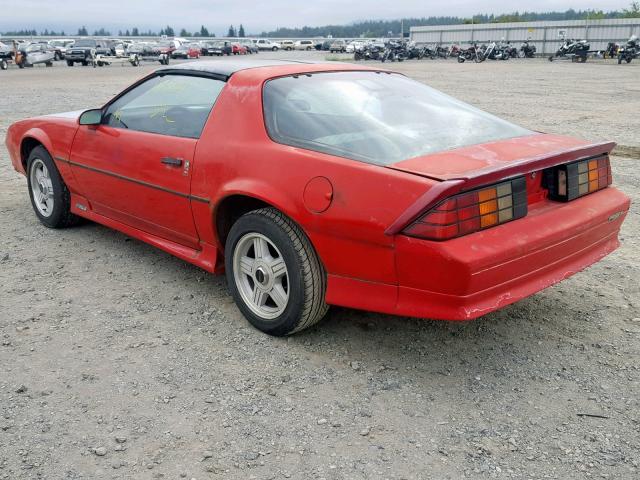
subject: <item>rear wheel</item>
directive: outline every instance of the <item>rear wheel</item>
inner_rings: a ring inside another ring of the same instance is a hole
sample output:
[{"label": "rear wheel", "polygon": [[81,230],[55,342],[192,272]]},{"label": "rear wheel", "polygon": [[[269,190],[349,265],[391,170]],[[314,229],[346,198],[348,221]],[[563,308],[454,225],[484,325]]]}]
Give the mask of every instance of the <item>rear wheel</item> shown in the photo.
[{"label": "rear wheel", "polygon": [[4,59],[0,59],[0,70],[7,70],[8,68],[8,64],[6,60]]},{"label": "rear wheel", "polygon": [[80,218],[70,212],[70,194],[51,157],[44,147],[40,146],[32,150],[27,161],[27,176],[29,193],[32,205],[38,219],[46,226],[50,228],[64,228],[78,223]]},{"label": "rear wheel", "polygon": [[309,327],[324,317],[328,308],[324,300],[326,285],[325,272],[310,242],[302,230],[290,219],[274,208],[263,208],[245,214],[233,225],[226,241],[225,252],[225,264],[227,280],[232,295],[240,310],[253,326],[269,335],[282,336],[291,334]]},{"label": "rear wheel", "polygon": [[74,62],[69,60],[66,61],[67,65],[67,66],[72,67],[74,66]]}]

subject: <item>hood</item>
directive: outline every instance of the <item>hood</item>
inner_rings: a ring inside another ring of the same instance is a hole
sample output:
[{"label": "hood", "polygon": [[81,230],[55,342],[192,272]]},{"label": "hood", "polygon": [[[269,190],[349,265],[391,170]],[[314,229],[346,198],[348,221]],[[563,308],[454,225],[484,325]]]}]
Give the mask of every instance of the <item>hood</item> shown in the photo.
[{"label": "hood", "polygon": [[535,134],[489,143],[460,148],[405,160],[388,166],[388,168],[422,176],[441,181],[457,180],[472,181],[479,178],[494,177],[506,178],[514,175],[527,173],[539,169],[591,156],[608,153],[614,148],[615,143],[592,143],[569,137],[547,134]]},{"label": "hood", "polygon": [[54,117],[61,118],[74,119],[78,119],[81,114],[87,110],[78,110],[76,111],[64,112],[45,115],[43,116],[46,117]]}]

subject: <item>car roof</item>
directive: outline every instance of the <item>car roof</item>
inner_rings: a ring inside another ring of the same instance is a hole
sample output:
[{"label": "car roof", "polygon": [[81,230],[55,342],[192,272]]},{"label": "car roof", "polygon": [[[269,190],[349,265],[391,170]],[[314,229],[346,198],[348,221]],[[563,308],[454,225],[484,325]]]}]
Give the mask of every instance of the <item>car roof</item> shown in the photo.
[{"label": "car roof", "polygon": [[[351,70],[354,68],[345,68],[346,65],[354,65],[337,62],[326,63],[328,62],[301,61],[291,60],[284,61],[282,60],[238,60],[230,61],[211,60],[194,63],[186,63],[164,68],[160,70],[172,70],[202,72],[229,77],[240,71],[252,69],[259,69],[271,67],[285,67],[300,66],[300,73],[307,70],[304,65],[312,66],[323,65],[327,68],[323,70],[343,70],[347,69]],[[364,70],[369,68],[359,68]],[[272,68],[268,69],[273,72]]]}]

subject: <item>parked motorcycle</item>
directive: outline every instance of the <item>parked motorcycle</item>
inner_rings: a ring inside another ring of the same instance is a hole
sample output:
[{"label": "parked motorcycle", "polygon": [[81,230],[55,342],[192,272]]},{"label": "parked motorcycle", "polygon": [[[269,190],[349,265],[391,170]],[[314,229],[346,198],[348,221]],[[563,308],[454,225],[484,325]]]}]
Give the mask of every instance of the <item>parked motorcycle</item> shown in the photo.
[{"label": "parked motorcycle", "polygon": [[468,48],[460,50],[457,59],[459,63],[463,63],[466,61],[474,61],[477,63],[484,61],[484,53],[482,49],[475,43]]},{"label": "parked motorcycle", "polygon": [[504,47],[505,52],[507,53],[510,58],[516,58],[519,56],[519,52],[517,48],[513,46],[512,46],[508,41]]},{"label": "parked motorcycle", "polygon": [[577,40],[569,39],[564,41],[556,53],[548,57],[548,61],[553,61],[556,59],[568,59],[582,63],[586,62],[590,46],[590,44],[585,40]]},{"label": "parked motorcycle", "polygon": [[460,53],[461,50],[459,46],[457,45],[451,45],[449,48],[449,52],[448,56],[451,57],[458,57]]},{"label": "parked motorcycle", "polygon": [[627,63],[631,62],[633,58],[638,58],[640,55],[640,43],[636,35],[632,35],[627,42],[624,47],[620,47],[618,54],[618,64],[621,64],[623,60]]},{"label": "parked motorcycle", "polygon": [[614,42],[609,42],[607,46],[607,47],[603,53],[603,57],[604,59],[609,58],[613,59],[617,57],[620,49],[621,47],[617,44]]},{"label": "parked motorcycle", "polygon": [[491,42],[486,48],[483,53],[483,60],[487,59],[498,60],[509,60],[510,56],[505,44],[496,44],[496,42]]},{"label": "parked motorcycle", "polygon": [[380,60],[380,59],[385,48],[378,44],[365,44],[357,46],[354,52],[354,60],[358,61],[363,60]]},{"label": "parked motorcycle", "polygon": [[380,59],[383,63],[387,61],[391,61],[392,62],[396,61],[401,62],[407,58],[407,54],[405,44],[401,42],[392,40],[387,43]]},{"label": "parked motorcycle", "polygon": [[518,55],[521,58],[534,58],[535,56],[536,50],[536,46],[531,44],[527,41],[526,41],[521,44],[521,46]]}]

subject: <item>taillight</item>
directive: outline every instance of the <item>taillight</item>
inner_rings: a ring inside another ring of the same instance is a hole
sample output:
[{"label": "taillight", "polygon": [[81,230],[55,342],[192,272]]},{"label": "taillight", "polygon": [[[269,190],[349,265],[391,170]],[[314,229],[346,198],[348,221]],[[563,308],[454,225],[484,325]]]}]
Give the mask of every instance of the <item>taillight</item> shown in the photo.
[{"label": "taillight", "polygon": [[612,180],[610,162],[608,156],[603,156],[598,158],[579,161],[568,164],[561,165],[545,170],[545,186],[549,192],[548,197],[553,200],[564,201],[568,201],[604,188],[611,184]]},{"label": "taillight", "polygon": [[417,219],[402,232],[407,235],[433,240],[446,240],[488,228],[526,216],[527,212],[527,202],[526,181],[523,176],[518,178],[487,187],[459,194],[445,199],[432,209]]}]

